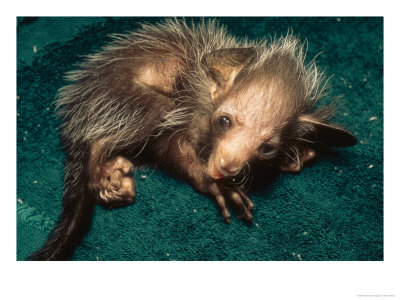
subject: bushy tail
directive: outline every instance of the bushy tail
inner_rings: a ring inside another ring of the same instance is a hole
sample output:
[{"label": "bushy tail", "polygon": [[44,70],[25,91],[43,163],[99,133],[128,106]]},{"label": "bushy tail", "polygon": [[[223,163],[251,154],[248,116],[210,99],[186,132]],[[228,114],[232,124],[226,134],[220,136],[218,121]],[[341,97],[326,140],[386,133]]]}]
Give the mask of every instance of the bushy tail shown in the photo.
[{"label": "bushy tail", "polygon": [[75,157],[67,159],[65,181],[65,189],[63,201],[63,209],[57,225],[43,247],[28,258],[31,260],[69,260],[72,256],[73,252],[89,229],[91,222],[91,218],[95,205],[94,197],[90,193],[88,187],[88,180],[86,164],[82,156],[81,159]]}]

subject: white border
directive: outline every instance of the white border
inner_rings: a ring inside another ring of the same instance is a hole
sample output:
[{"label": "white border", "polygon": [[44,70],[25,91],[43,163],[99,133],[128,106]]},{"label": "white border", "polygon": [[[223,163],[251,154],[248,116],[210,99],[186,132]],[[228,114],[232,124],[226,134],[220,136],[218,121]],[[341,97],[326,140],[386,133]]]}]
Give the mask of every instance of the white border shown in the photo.
[{"label": "white border", "polygon": [[[399,285],[395,277],[399,269],[399,198],[397,189],[399,165],[397,152],[399,99],[398,86],[399,61],[398,32],[399,24],[395,6],[379,1],[276,1],[272,4],[265,1],[200,1],[192,3],[188,1],[151,1],[145,6],[134,1],[102,1],[84,2],[75,0],[62,2],[54,1],[16,1],[13,7],[3,7],[1,26],[2,89],[6,89],[2,96],[1,123],[3,144],[7,145],[2,152],[3,169],[1,181],[6,192],[2,199],[1,220],[1,272],[2,276],[0,292],[4,299],[72,299],[127,299],[156,299],[160,298],[191,299],[364,299],[356,295],[396,295],[395,300],[400,298]],[[167,16],[171,15],[214,16],[385,16],[385,42],[385,97],[384,101],[385,115],[385,184],[385,241],[385,262],[379,262],[205,262],[201,263],[187,262],[105,262],[101,263],[77,262],[39,263],[31,262],[15,262],[16,253],[15,222],[15,132],[15,102],[8,99],[15,99],[16,16],[69,16],[77,14],[84,16],[110,15],[133,16]]]}]

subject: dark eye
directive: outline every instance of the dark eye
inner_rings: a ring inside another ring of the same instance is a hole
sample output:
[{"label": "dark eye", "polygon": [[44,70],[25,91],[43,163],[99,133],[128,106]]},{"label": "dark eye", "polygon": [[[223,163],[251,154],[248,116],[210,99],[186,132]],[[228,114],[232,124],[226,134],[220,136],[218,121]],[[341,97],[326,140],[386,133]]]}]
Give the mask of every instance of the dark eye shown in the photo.
[{"label": "dark eye", "polygon": [[230,121],[229,117],[225,116],[221,116],[219,119],[219,124],[221,128],[225,131],[227,131],[231,126],[231,119]]},{"label": "dark eye", "polygon": [[261,145],[258,150],[259,154],[263,155],[267,155],[273,153],[275,151],[275,147],[273,145],[266,143],[265,143]]}]

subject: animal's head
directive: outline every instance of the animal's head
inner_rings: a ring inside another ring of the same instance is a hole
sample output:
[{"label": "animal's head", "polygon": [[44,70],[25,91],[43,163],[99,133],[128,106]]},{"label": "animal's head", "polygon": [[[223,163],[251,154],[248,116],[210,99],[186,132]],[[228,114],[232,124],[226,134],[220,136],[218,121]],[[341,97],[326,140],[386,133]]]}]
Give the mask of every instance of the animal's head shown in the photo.
[{"label": "animal's head", "polygon": [[305,66],[303,47],[296,38],[289,36],[266,45],[247,48],[220,49],[204,56],[202,61],[210,80],[210,97],[217,107],[211,121],[213,130],[216,134],[215,142],[208,164],[208,175],[215,179],[237,175],[248,162],[257,159],[276,162],[281,169],[287,171],[299,171],[303,163],[316,155],[311,145],[315,142],[322,142],[332,146],[350,146],[356,144],[356,138],[349,132],[335,125],[328,123],[329,109],[319,108],[314,106],[325,93],[326,80],[313,61]]}]

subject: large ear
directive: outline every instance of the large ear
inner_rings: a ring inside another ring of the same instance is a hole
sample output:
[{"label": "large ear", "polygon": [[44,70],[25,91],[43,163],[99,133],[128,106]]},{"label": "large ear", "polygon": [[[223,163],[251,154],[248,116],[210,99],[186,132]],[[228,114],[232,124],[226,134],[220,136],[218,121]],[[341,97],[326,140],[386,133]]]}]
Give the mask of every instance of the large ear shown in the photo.
[{"label": "large ear", "polygon": [[324,143],[330,146],[337,147],[343,147],[352,146],[357,143],[357,138],[350,132],[338,126],[331,124],[324,123],[313,118],[313,117],[304,115],[299,117],[299,121],[302,122],[309,123],[313,125],[315,129],[315,139]]},{"label": "large ear", "polygon": [[253,48],[231,48],[227,49],[220,49],[204,55],[201,62],[205,67],[209,77],[211,78],[212,84],[210,91],[213,100],[217,99],[221,96],[225,95],[231,88],[238,73],[246,66],[252,62],[255,57],[256,53]]}]

